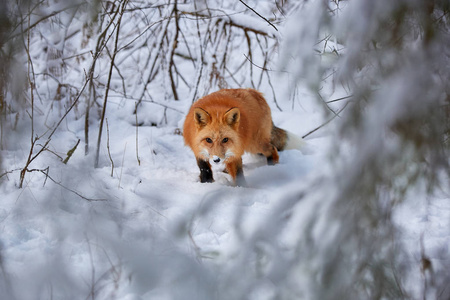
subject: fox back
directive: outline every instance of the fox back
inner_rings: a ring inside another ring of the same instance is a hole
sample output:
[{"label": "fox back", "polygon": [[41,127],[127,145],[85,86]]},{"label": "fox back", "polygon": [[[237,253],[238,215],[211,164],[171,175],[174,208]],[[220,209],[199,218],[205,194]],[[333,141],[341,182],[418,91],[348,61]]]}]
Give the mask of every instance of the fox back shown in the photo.
[{"label": "fox back", "polygon": [[236,183],[240,185],[245,184],[242,169],[242,156],[245,152],[261,154],[267,157],[269,163],[278,163],[277,147],[280,151],[286,141],[286,131],[273,126],[270,108],[261,93],[252,89],[224,89],[208,95],[195,102],[190,109],[186,117],[183,130],[185,144],[190,147],[195,154],[200,171],[200,182],[213,182],[211,163],[225,162],[226,169]]}]

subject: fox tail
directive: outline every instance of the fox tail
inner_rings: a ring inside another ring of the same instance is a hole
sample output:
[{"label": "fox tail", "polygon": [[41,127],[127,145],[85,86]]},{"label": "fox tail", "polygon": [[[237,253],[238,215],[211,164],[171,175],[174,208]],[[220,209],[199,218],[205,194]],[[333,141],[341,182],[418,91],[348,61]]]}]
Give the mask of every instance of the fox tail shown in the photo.
[{"label": "fox tail", "polygon": [[296,149],[300,151],[304,154],[311,154],[312,149],[304,139],[290,132],[280,128],[273,126],[272,133],[272,143],[279,151]]}]

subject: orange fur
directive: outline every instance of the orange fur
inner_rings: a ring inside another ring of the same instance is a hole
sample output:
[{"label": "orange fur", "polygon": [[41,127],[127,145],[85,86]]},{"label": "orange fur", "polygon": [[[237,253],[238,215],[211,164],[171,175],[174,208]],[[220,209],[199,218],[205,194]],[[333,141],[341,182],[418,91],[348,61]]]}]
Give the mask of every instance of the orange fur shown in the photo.
[{"label": "orange fur", "polygon": [[261,154],[267,157],[269,163],[277,163],[279,158],[277,150],[282,150],[286,142],[286,131],[273,126],[270,109],[261,93],[252,89],[224,89],[205,96],[194,103],[187,114],[183,130],[185,144],[191,148],[195,155],[200,169],[200,176],[201,182],[212,182],[213,178],[211,169],[210,160],[217,162],[225,162],[226,170],[238,185],[245,185],[242,169],[242,156],[245,152]]}]

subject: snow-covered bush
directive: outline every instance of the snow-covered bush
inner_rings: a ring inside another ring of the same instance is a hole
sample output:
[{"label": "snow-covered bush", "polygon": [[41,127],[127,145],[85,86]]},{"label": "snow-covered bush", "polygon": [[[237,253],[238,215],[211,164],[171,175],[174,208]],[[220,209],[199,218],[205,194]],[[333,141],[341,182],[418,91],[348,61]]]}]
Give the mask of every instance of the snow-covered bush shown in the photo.
[{"label": "snow-covered bush", "polygon": [[[312,282],[315,288],[314,299],[416,298],[445,299],[449,294],[448,250],[445,244],[429,246],[435,251],[448,254],[437,259],[437,266],[430,262],[425,241],[433,234],[429,228],[423,229],[421,238],[416,238],[415,249],[410,249],[401,238],[403,231],[394,220],[402,204],[425,206],[433,205],[431,199],[443,193],[448,200],[450,106],[450,31],[449,16],[450,4],[446,1],[364,1],[304,2],[287,28],[283,60],[283,65],[316,93],[318,101],[322,102],[329,119],[338,114],[330,156],[332,167],[323,184],[328,186],[326,193],[319,192],[330,206],[321,218],[327,218],[306,260],[311,261],[319,279]],[[413,283],[421,275],[422,285]],[[294,55],[294,65],[288,55]]]},{"label": "snow-covered bush", "polygon": [[[450,4],[444,0],[252,1],[199,1],[179,0],[132,1],[11,0],[0,2],[0,164],[0,299],[435,299],[448,299],[450,274],[449,136],[450,132]],[[227,174],[218,175],[214,184],[199,184],[194,156],[184,147],[179,127],[190,104],[204,94],[226,87],[253,87],[265,93],[276,124],[306,138],[316,152],[305,156],[294,150],[281,153],[279,166],[262,166],[256,158],[246,157],[244,169],[250,188],[229,187]]]}]

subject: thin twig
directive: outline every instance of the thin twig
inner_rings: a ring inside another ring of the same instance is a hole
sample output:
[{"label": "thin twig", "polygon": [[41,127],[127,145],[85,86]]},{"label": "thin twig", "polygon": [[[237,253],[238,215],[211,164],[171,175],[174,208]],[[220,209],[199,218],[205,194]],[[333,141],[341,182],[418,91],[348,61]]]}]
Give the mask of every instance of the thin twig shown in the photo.
[{"label": "thin twig", "polygon": [[113,30],[109,36],[107,36],[107,32],[114,22],[113,22],[120,10],[117,10],[108,23],[102,33],[98,35],[96,47],[91,66],[89,70],[88,77],[90,82],[89,89],[89,94],[86,101],[85,126],[85,131],[84,129],[85,137],[85,155],[88,155],[89,151],[89,122],[90,116],[91,98],[95,103],[96,97],[96,90],[94,86],[94,76],[95,68],[97,60],[100,56],[101,53],[106,46],[108,41],[113,35],[114,31]]},{"label": "thin twig", "polygon": [[67,163],[77,148],[80,142],[80,140],[79,138],[75,146],[67,152],[67,155],[66,159],[64,159],[63,163],[66,164],[67,164]]},{"label": "thin twig", "polygon": [[121,169],[119,179],[118,188],[121,188],[121,181],[123,170],[124,163],[126,150],[127,143],[125,143],[123,156],[122,158]]},{"label": "thin twig", "polygon": [[250,58],[245,54],[243,54],[246,59],[254,66],[258,68],[263,71],[270,72],[286,73],[290,73],[288,71],[274,70],[263,67],[260,66],[254,63],[251,58]]},{"label": "thin twig", "polygon": [[141,162],[140,163],[139,152],[139,146],[138,129],[139,125],[138,122],[137,105],[137,101],[136,103],[136,112],[135,117],[136,125],[135,123],[136,131],[136,156],[138,163],[139,167]]},{"label": "thin twig", "polygon": [[[58,10],[53,11],[53,12],[48,15],[44,16],[32,24],[29,21],[27,28],[23,29],[22,28],[20,32],[16,32],[18,27],[23,25],[24,20],[20,20],[18,24],[16,24],[16,29],[12,30],[12,34],[6,39],[10,40],[26,32],[28,33],[32,29],[42,22],[65,11],[73,9],[81,6],[84,3],[74,3],[76,4],[71,4]],[[39,7],[39,3],[36,3],[35,7],[31,10],[30,11],[27,17],[28,17],[28,19],[35,9]]]},{"label": "thin twig", "polygon": [[175,100],[179,100],[178,94],[176,88],[175,82],[173,77],[173,73],[172,69],[174,68],[174,56],[176,48],[177,48],[179,31],[180,31],[178,20],[177,0],[174,1],[174,6],[173,11],[175,22],[175,32],[173,40],[172,47],[170,55],[168,70],[170,79],[171,81],[171,86],[174,99]]},{"label": "thin twig", "polygon": [[27,163],[21,172],[21,181],[19,187],[22,188],[23,184],[23,178],[25,174],[25,172],[29,172],[28,168],[31,163],[45,150],[46,150],[48,145],[50,142],[53,135],[56,131],[62,122],[77,103],[78,103],[79,99],[83,93],[84,90],[89,82],[89,78],[88,77],[84,84],[77,97],[72,104],[66,111],[64,114],[55,126],[50,134],[47,139],[47,140],[40,150],[33,156],[32,155],[32,151],[34,147],[34,144],[41,138],[36,136],[32,142],[32,148],[30,152],[29,157],[27,160]]},{"label": "thin twig", "polygon": [[[252,53],[251,48],[252,50],[251,40],[249,36],[247,31],[245,30],[244,29],[244,34],[246,38],[247,41],[248,51],[249,60],[251,61],[252,59]],[[256,88],[254,83],[253,80],[253,64],[251,64],[249,65],[250,75],[250,81],[253,88]]]},{"label": "thin twig", "polygon": [[[192,103],[196,100],[200,83],[203,72],[204,56],[204,50],[201,44],[202,44],[201,34],[200,29],[199,21],[199,17],[196,13],[195,15],[196,19],[196,24],[197,34],[199,42],[199,47],[198,47],[200,55],[198,63],[199,66],[197,74],[197,79],[195,83],[194,91],[192,95]],[[196,1],[194,1],[194,6],[197,11]]]},{"label": "thin twig", "polygon": [[44,169],[28,169],[25,171],[30,172],[39,172],[44,174],[46,178],[50,179],[51,181],[64,189],[72,193],[85,200],[90,201],[106,201],[106,199],[100,199],[88,198],[84,196],[76,191],[65,186],[59,182],[54,179],[48,174],[49,169],[48,167]]},{"label": "thin twig", "polygon": [[[31,75],[30,73],[34,70],[30,53],[30,30],[27,33],[27,43],[25,46],[25,50],[27,54],[27,65],[28,69],[27,76],[28,82],[30,86],[31,108],[31,113],[30,117],[31,121],[31,145],[26,164],[20,173],[20,181],[19,188],[23,188],[23,182],[25,178],[25,174],[27,169],[31,162],[35,144],[38,138],[34,136],[34,88],[35,84],[31,79]],[[29,6],[28,23],[28,27],[30,24],[31,13],[31,9]]]},{"label": "thin twig", "polygon": [[325,102],[328,103],[332,103],[348,99],[354,96],[352,95],[348,95],[350,96],[347,96],[331,100]]},{"label": "thin twig", "polygon": [[0,174],[0,178],[3,178],[1,177],[8,175],[6,174],[10,174],[13,173],[17,171],[21,171],[23,169],[19,168],[17,169],[16,169],[4,172],[5,173]]},{"label": "thin twig", "polygon": [[274,25],[268,20],[257,12],[252,8],[245,3],[244,1],[240,0],[238,0],[242,3],[249,9],[252,11],[258,16],[264,20],[270,25],[277,31],[278,31],[277,27]]},{"label": "thin twig", "polygon": [[214,16],[202,14],[197,11],[194,12],[184,11],[183,12],[184,15],[191,15],[195,16],[197,20],[203,19],[203,20],[207,19],[210,20],[214,18],[223,19],[226,23],[227,24],[233,27],[239,28],[245,30],[247,30],[256,34],[262,35],[265,36],[272,36],[272,34],[255,28],[248,27],[244,25],[235,23],[229,18],[231,14],[227,14],[216,16]]},{"label": "thin twig", "polygon": [[328,124],[338,116],[346,107],[350,102],[348,102],[337,112],[336,112],[334,116],[330,119],[321,125],[307,133],[308,134],[303,135],[302,138],[305,138],[315,132]]},{"label": "thin twig", "polygon": [[97,169],[99,162],[99,154],[102,134],[103,124],[105,118],[107,102],[112,75],[112,72],[114,68],[114,61],[117,53],[120,30],[121,21],[123,16],[124,9],[128,1],[124,0],[122,4],[120,11],[119,18],[117,22],[116,29],[116,35],[115,39],[113,57],[112,55],[111,61],[106,89],[104,99],[101,118],[98,137],[97,143],[97,147],[95,161],[95,166]]},{"label": "thin twig", "polygon": [[275,91],[273,86],[271,80],[269,73],[267,71],[267,77],[269,85],[270,86],[272,91],[273,97],[274,102],[279,111],[283,111],[282,110],[277,101]]},{"label": "thin twig", "polygon": [[[170,24],[170,19],[167,19],[165,25],[164,30],[161,30],[159,35],[158,38],[158,43],[155,42],[153,48],[158,49],[151,63],[151,67],[149,67],[150,63],[150,56],[147,64],[146,69],[150,70],[148,74],[146,79],[143,79],[144,83],[142,90],[139,97],[141,99],[144,97],[146,90],[147,92],[147,87],[157,73],[158,72],[154,69],[159,65],[158,62],[159,61],[163,51],[164,38],[167,36],[167,31]],[[139,99],[138,104],[137,107],[140,105],[141,101]],[[133,112],[137,114],[137,111]],[[163,26],[162,23],[161,26]]]},{"label": "thin twig", "polygon": [[109,125],[106,117],[107,136],[107,149],[109,158],[111,162],[111,177],[113,177],[114,165],[113,159],[112,159],[110,151],[109,134]]}]

